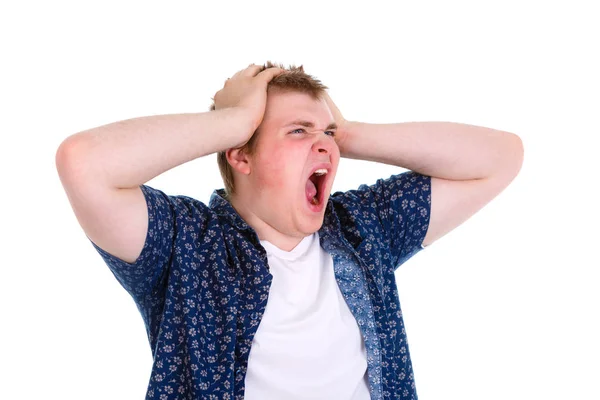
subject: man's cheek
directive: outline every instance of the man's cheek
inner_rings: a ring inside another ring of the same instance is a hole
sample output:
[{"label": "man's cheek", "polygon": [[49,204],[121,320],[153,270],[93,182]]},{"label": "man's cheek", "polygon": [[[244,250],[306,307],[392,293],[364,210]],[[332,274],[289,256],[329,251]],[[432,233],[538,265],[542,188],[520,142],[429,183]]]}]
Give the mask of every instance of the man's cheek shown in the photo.
[{"label": "man's cheek", "polygon": [[291,183],[286,174],[285,170],[282,169],[278,170],[272,170],[274,171],[263,178],[264,179],[263,184],[273,189],[282,192]]},{"label": "man's cheek", "polygon": [[285,168],[287,163],[280,157],[276,157],[264,161],[263,166],[263,172],[258,180],[258,184],[263,188],[267,188],[282,189],[289,183],[287,177],[288,173]]}]

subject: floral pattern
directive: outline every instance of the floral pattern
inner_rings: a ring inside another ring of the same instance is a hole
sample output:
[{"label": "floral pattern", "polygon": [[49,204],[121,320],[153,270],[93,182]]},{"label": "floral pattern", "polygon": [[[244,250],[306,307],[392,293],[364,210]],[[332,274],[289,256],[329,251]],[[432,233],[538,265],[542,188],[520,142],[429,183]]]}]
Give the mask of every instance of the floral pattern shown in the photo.
[{"label": "floral pattern", "polygon": [[[253,338],[264,312],[272,280],[265,252],[256,233],[237,213],[224,196],[223,190],[214,191],[208,206],[197,200],[183,195],[171,196],[146,185],[141,185],[148,206],[149,226],[143,250],[135,263],[128,263],[108,253],[92,242],[119,282],[132,296],[144,320],[154,360],[146,398],[163,400],[176,399],[242,400],[244,396],[244,380]],[[321,246],[333,256],[336,281],[362,333],[367,351],[368,377],[372,399],[417,399],[414,377],[394,273],[396,269],[423,248],[422,243],[429,225],[431,198],[430,177],[408,171],[355,190],[334,193],[328,201],[323,225],[319,232]]]}]

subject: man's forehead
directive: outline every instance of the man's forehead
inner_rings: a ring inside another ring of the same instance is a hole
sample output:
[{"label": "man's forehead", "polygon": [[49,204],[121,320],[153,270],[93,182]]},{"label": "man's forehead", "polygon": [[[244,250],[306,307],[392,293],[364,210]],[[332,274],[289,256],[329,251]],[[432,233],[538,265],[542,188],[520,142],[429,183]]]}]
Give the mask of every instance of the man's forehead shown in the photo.
[{"label": "man's forehead", "polygon": [[315,99],[304,93],[276,93],[270,100],[266,110],[265,119],[271,120],[271,123],[279,127],[286,127],[294,125],[298,125],[310,128],[327,126],[327,129],[336,129],[332,126],[335,122],[326,102],[321,98]]},{"label": "man's forehead", "polygon": [[[315,128],[316,124],[310,119],[293,119],[295,120],[288,122],[290,123],[284,123],[283,127],[303,126],[310,129]],[[333,121],[332,121],[327,125],[326,130],[337,129],[337,124]]]}]

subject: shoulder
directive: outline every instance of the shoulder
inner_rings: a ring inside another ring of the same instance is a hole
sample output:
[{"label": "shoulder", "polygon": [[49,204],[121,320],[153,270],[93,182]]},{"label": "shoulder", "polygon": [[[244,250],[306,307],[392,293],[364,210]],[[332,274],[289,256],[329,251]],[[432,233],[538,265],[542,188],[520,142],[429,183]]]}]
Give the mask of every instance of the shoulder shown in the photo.
[{"label": "shoulder", "polygon": [[331,199],[335,206],[350,209],[369,207],[374,209],[389,206],[399,200],[405,202],[404,207],[410,206],[410,201],[414,207],[417,202],[421,205],[430,206],[431,198],[431,177],[417,173],[413,171],[407,171],[403,173],[393,175],[385,179],[379,179],[373,184],[369,185],[363,184],[357,189],[334,193],[331,197]]}]

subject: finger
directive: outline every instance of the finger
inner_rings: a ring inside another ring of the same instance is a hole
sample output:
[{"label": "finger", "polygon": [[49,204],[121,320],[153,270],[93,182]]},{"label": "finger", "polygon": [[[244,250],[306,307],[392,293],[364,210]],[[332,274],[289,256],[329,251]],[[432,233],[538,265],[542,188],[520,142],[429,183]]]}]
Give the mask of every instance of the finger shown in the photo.
[{"label": "finger", "polygon": [[241,75],[252,77],[256,76],[263,67],[259,65],[254,64],[250,64],[247,68],[241,71]]},{"label": "finger", "polygon": [[252,63],[249,66],[238,71],[233,75],[232,74],[232,78],[235,78],[241,75],[248,75],[248,69],[256,65]]},{"label": "finger", "polygon": [[236,72],[236,73],[231,76],[231,78],[235,78],[241,75],[245,70],[246,69],[243,69]]},{"label": "finger", "polygon": [[236,72],[232,77],[232,79],[234,79],[240,76],[252,77],[256,75],[260,70],[262,67],[259,66],[254,64],[250,64],[249,66],[243,69]]},{"label": "finger", "polygon": [[273,78],[285,71],[284,70],[280,68],[276,67],[272,67],[266,69],[259,73],[256,77],[260,79],[266,83],[270,82]]}]

